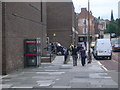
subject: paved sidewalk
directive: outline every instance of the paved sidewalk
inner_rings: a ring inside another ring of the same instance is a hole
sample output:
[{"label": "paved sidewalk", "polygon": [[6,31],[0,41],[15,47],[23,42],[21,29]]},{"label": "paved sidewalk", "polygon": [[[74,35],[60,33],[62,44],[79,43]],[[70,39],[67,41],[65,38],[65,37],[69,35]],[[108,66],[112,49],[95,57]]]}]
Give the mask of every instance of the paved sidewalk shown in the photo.
[{"label": "paved sidewalk", "polygon": [[118,84],[112,80],[112,79],[107,73],[98,63],[98,61],[94,60],[93,60],[91,64],[87,64],[83,67],[80,62],[80,60],[78,60],[78,66],[74,66],[73,68],[72,62],[72,58],[70,58],[70,60],[67,64],[63,64],[64,58],[63,56],[57,56],[53,62],[51,63],[42,63],[40,67],[35,68],[33,67],[21,70],[15,72],[10,74],[3,77],[2,78],[2,88],[32,88],[36,89],[41,88],[118,88]]}]

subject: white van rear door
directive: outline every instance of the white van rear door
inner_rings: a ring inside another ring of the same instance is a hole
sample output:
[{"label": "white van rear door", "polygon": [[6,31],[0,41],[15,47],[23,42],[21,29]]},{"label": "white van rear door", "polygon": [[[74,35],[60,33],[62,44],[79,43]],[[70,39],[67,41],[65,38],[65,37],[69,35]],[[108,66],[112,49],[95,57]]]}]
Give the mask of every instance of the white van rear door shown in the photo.
[{"label": "white van rear door", "polygon": [[97,55],[102,56],[112,55],[111,54],[111,44],[110,43],[106,43],[102,42],[104,43],[99,43],[99,45],[97,51]]}]

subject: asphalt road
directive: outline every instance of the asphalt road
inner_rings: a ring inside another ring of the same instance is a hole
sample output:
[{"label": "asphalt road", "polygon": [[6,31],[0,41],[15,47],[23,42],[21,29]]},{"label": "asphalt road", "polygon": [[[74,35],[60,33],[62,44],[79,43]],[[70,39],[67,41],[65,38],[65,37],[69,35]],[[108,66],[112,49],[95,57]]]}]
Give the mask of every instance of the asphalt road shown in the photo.
[{"label": "asphalt road", "polygon": [[120,68],[120,57],[119,56],[120,52],[113,52],[112,57],[112,59],[110,60],[99,60],[102,65],[108,70],[110,70],[114,71],[119,72],[119,69],[117,68]]},{"label": "asphalt road", "polygon": [[[112,52],[112,59],[110,60],[99,60],[101,64],[105,67],[107,71],[113,71],[120,72],[120,52]],[[120,43],[120,38],[111,38],[111,41],[112,45],[117,44],[115,43]],[[110,34],[106,34],[105,36],[104,34],[105,38],[110,38],[109,35]]]},{"label": "asphalt road", "polygon": [[[108,73],[116,83],[119,83],[119,85],[120,85],[119,76],[120,76],[120,52],[112,52],[112,59],[111,60],[99,60],[100,63],[102,66]],[[120,38],[113,38],[111,40],[111,42],[113,46],[115,43],[119,43],[120,44]],[[105,35],[105,38],[110,38],[109,35]],[[120,86],[119,87],[120,87]]]},{"label": "asphalt road", "polygon": [[117,84],[118,82],[120,86],[119,76],[120,74],[120,59],[119,55],[120,57],[120,52],[113,52],[112,57],[112,59],[110,60],[99,60],[99,61],[104,69],[105,69],[112,78]]}]

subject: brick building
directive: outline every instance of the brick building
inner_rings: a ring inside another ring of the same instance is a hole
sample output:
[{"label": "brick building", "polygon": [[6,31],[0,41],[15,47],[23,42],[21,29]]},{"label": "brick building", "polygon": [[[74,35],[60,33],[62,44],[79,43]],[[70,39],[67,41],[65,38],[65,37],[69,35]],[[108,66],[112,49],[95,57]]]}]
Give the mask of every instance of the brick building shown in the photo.
[{"label": "brick building", "polygon": [[104,36],[104,31],[107,27],[106,26],[109,22],[109,20],[105,20],[101,19],[99,20],[98,29],[99,33],[97,34],[99,34],[99,38],[103,38]]},{"label": "brick building", "polygon": [[41,40],[41,50],[42,56],[46,55],[46,50],[42,49],[46,47],[46,3],[36,2],[38,3],[28,2],[5,2],[7,3],[2,3],[2,38],[2,73],[5,74],[6,74],[12,71],[17,69],[25,67],[24,66],[24,39],[35,39],[39,37]]},{"label": "brick building", "polygon": [[76,15],[74,11],[74,7],[72,2],[49,2],[51,3],[47,3],[47,34],[49,38],[50,42],[58,42],[62,44],[64,46],[69,47],[69,45],[73,43],[73,44],[77,43],[75,39],[76,39],[77,35],[77,32],[75,27],[76,25],[75,18],[76,18],[75,14]]},{"label": "brick building", "polygon": [[120,0],[118,3],[118,18],[120,18]]},{"label": "brick building", "polygon": [[98,18],[94,18],[94,24],[95,34],[98,35],[99,33],[98,27],[99,21],[99,19]]},{"label": "brick building", "polygon": [[[0,23],[0,76],[2,73],[2,23]],[[0,22],[2,22],[2,3],[0,1]]]},{"label": "brick building", "polygon": [[[78,37],[78,41],[80,42],[84,42],[82,41],[86,42],[87,41],[88,29],[88,12],[86,8],[81,8],[81,11],[79,15],[78,13],[78,33],[79,31]],[[95,38],[95,34],[94,23],[94,17],[90,11],[89,15],[90,25],[90,37],[94,39]]]}]

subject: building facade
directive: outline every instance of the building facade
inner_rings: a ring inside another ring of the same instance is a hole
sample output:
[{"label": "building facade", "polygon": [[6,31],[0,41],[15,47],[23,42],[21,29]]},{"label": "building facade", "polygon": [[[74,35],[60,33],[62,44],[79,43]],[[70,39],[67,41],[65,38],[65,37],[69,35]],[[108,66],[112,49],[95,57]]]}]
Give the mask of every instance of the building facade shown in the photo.
[{"label": "building facade", "polygon": [[103,38],[104,36],[104,31],[107,27],[106,26],[109,22],[109,20],[105,20],[101,19],[100,21],[99,19],[98,29],[99,33],[98,31],[99,37],[99,38]]},{"label": "building facade", "polygon": [[98,18],[94,18],[94,25],[95,33],[98,37],[99,32],[98,28],[99,20]]},{"label": "building facade", "polygon": [[64,46],[69,47],[70,43],[71,44],[77,43],[73,41],[75,41],[77,32],[75,28],[75,24],[76,24],[74,20],[75,20],[75,16],[74,7],[72,2],[48,2],[47,5],[47,34],[49,38],[50,42],[58,42],[62,44]]},{"label": "building facade", "polygon": [[118,18],[120,18],[120,0],[118,3]]},{"label": "building facade", "polygon": [[[2,23],[0,23],[0,75],[2,75]],[[0,1],[0,22],[2,22],[2,3]]]},{"label": "building facade", "polygon": [[40,3],[28,2],[18,2],[20,3],[14,2],[4,2],[6,3],[2,3],[2,38],[2,73],[5,74],[6,74],[12,71],[17,69],[25,67],[24,66],[24,40],[27,39],[33,39],[40,38],[41,40],[41,52],[42,56],[46,55],[46,50],[42,49],[46,47],[46,3],[38,2]]},{"label": "building facade", "polygon": [[[86,8],[81,8],[81,11],[79,15],[78,13],[78,34],[79,32],[78,37],[78,41],[80,42],[84,42],[82,41],[86,42],[87,41],[88,31],[88,12]],[[89,34],[91,38],[95,38],[95,34],[94,23],[94,17],[90,11],[89,15],[90,27],[89,31],[90,29],[90,33]]]}]

